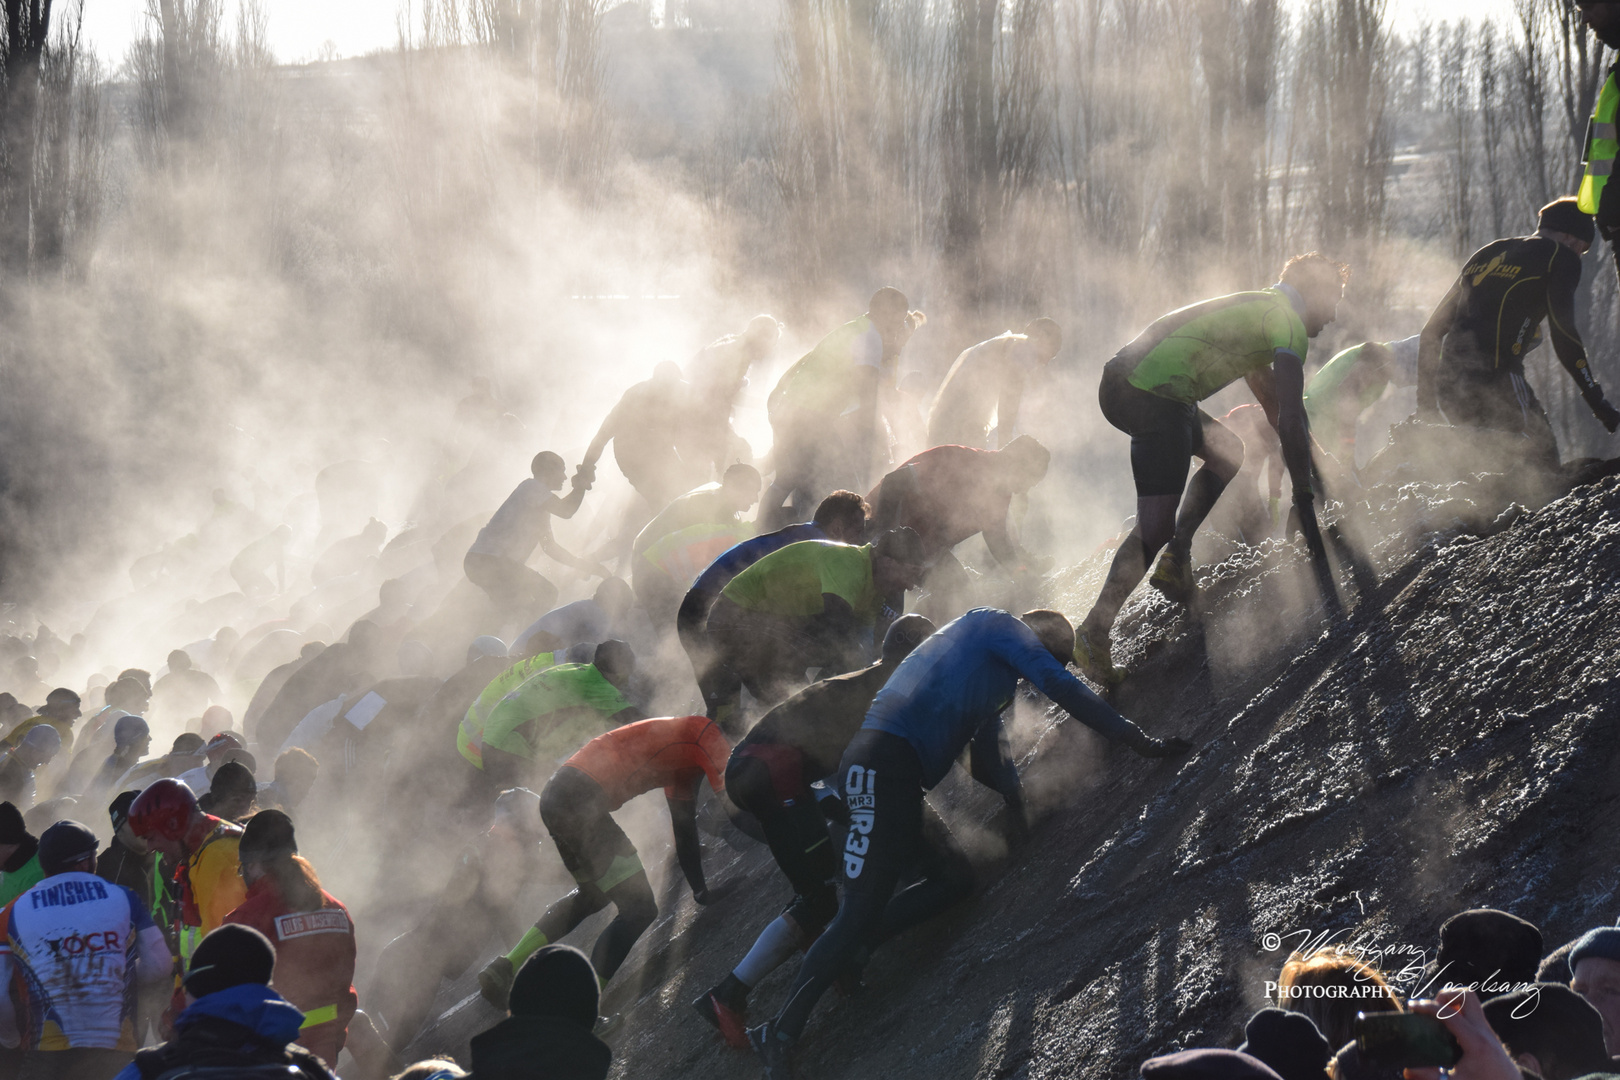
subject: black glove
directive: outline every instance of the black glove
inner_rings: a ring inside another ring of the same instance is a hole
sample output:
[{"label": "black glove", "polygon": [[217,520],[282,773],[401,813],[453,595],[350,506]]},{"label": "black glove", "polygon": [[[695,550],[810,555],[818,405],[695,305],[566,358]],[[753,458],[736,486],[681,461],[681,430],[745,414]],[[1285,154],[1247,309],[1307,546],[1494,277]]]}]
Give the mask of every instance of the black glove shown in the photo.
[{"label": "black glove", "polygon": [[1149,737],[1147,743],[1136,748],[1138,753],[1145,757],[1154,758],[1165,758],[1181,756],[1193,750],[1193,744],[1189,741],[1180,737],[1172,737],[1168,739],[1160,739]]},{"label": "black glove", "polygon": [[1620,429],[1620,411],[1604,399],[1600,398],[1590,405],[1595,416],[1611,435]]}]

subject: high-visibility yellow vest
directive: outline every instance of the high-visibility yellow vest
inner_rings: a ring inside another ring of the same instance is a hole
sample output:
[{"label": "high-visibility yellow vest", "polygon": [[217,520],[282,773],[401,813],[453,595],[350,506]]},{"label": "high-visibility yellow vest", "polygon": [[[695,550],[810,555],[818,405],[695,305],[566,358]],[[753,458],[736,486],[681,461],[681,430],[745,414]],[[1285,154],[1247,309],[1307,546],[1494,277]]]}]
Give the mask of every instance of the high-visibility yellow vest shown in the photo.
[{"label": "high-visibility yellow vest", "polygon": [[1601,90],[1594,113],[1589,122],[1584,153],[1585,170],[1578,197],[1579,208],[1585,213],[1595,215],[1600,207],[1604,188],[1613,171],[1615,160],[1620,153],[1620,140],[1616,130],[1617,115],[1620,111],[1620,90],[1615,71],[1611,70]]}]

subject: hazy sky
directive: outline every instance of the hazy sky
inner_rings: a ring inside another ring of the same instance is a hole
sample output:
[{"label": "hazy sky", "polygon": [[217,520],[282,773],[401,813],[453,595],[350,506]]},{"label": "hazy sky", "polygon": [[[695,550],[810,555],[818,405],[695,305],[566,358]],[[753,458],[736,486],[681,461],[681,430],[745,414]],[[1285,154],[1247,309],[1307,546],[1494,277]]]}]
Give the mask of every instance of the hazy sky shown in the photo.
[{"label": "hazy sky", "polygon": [[[393,45],[397,38],[397,18],[404,0],[265,0],[272,46],[279,60],[290,61],[315,58],[326,41],[332,42],[340,55],[354,55]],[[116,65],[139,32],[147,5],[146,0],[85,0],[85,32],[103,58]],[[1388,0],[1397,25],[1403,28],[1426,16],[1436,20],[1456,18],[1463,15],[1505,17],[1512,13],[1512,0]],[[226,0],[227,9],[234,14],[235,0]]]}]

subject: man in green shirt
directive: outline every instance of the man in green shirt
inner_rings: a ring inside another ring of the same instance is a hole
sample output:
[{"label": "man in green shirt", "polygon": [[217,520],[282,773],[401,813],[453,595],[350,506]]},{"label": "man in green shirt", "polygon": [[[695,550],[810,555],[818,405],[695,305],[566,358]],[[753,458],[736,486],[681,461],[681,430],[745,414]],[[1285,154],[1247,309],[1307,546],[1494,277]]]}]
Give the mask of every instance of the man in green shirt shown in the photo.
[{"label": "man in green shirt", "polygon": [[760,506],[761,531],[773,531],[795,520],[805,520],[823,495],[835,487],[861,488],[874,460],[879,428],[878,411],[881,391],[894,391],[899,353],[923,318],[921,313],[910,311],[906,295],[890,286],[873,294],[867,312],[834,330],[789,368],[768,397],[768,413],[773,432],[774,479]]},{"label": "man in green shirt", "polygon": [[1356,464],[1356,430],[1361,415],[1381,398],[1388,386],[1404,387],[1415,386],[1420,334],[1402,340],[1387,342],[1363,342],[1340,351],[1312,376],[1306,385],[1303,399],[1313,437],[1322,448],[1334,456],[1343,468],[1354,471]]},{"label": "man in green shirt", "polygon": [[[1323,558],[1314,512],[1308,427],[1303,402],[1303,366],[1310,340],[1335,318],[1349,269],[1315,252],[1289,259],[1278,284],[1260,291],[1236,293],[1183,308],[1159,319],[1105,365],[1098,397],[1107,421],[1131,436],[1131,464],[1137,492],[1137,523],[1116,554],[1099,598],[1076,636],[1076,662],[1094,681],[1110,689],[1124,678],[1112,665],[1109,635],[1116,615],[1155,557],[1164,551],[1150,583],[1175,602],[1188,603],[1193,590],[1190,553],[1191,539],[1243,462],[1242,441],[1199,407],[1200,402],[1242,377],[1276,429],[1294,489],[1294,505],[1314,557]],[[1186,471],[1195,455],[1204,462],[1189,484]]]},{"label": "man in green shirt", "polygon": [[[639,532],[632,546],[631,581],[636,595],[656,626],[672,621],[681,600],[699,572],[713,559],[750,533],[752,528],[738,529],[739,516],[758,501],[763,481],[759,473],[751,464],[733,464],[726,471],[721,482],[705,484],[676,498]],[[695,544],[699,551],[689,556],[687,549]],[[697,568],[685,573],[695,559]]]},{"label": "man in green shirt", "polygon": [[764,707],[773,706],[805,681],[806,670],[815,666],[823,677],[855,668],[904,607],[904,591],[918,586],[926,572],[923,542],[913,530],[903,527],[883,533],[873,545],[857,546],[822,540],[803,540],[770,553],[737,575],[722,592],[709,613],[705,635],[714,658],[699,681],[709,715],[734,738],[744,731],[736,711],[743,687]]},{"label": "man in green shirt", "polygon": [[42,880],[44,875],[38,856],[39,840],[28,832],[20,810],[11,802],[0,802],[0,910],[10,904],[21,894]]},{"label": "man in green shirt", "polygon": [[533,676],[568,661],[568,656],[578,647],[572,646],[567,650],[537,652],[513,664],[487,683],[467,710],[458,726],[457,737],[457,751],[477,768],[483,769],[482,749],[488,720],[494,708]]},{"label": "man in green shirt", "polygon": [[490,710],[484,727],[481,754],[483,771],[498,788],[516,787],[549,774],[557,762],[605,730],[644,718],[642,713],[622,695],[636,667],[634,655],[625,643],[611,640],[598,645],[593,664],[561,664],[534,674],[506,695]]}]

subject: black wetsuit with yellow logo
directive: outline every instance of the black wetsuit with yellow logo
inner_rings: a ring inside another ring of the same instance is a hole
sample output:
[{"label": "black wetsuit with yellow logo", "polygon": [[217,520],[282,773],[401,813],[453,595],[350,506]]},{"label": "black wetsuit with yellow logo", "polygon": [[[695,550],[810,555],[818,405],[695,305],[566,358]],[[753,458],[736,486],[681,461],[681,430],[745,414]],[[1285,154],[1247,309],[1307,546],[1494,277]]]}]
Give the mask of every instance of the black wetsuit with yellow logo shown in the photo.
[{"label": "black wetsuit with yellow logo", "polygon": [[1471,256],[1455,284],[1434,312],[1423,333],[1418,376],[1418,404],[1420,413],[1439,407],[1451,423],[1523,433],[1556,463],[1557,451],[1550,425],[1524,375],[1524,356],[1539,343],[1543,320],[1547,323],[1554,350],[1596,412],[1604,397],[1593,377],[1574,317],[1575,296],[1583,268],[1576,253],[1552,239],[1533,236],[1496,240]]}]

